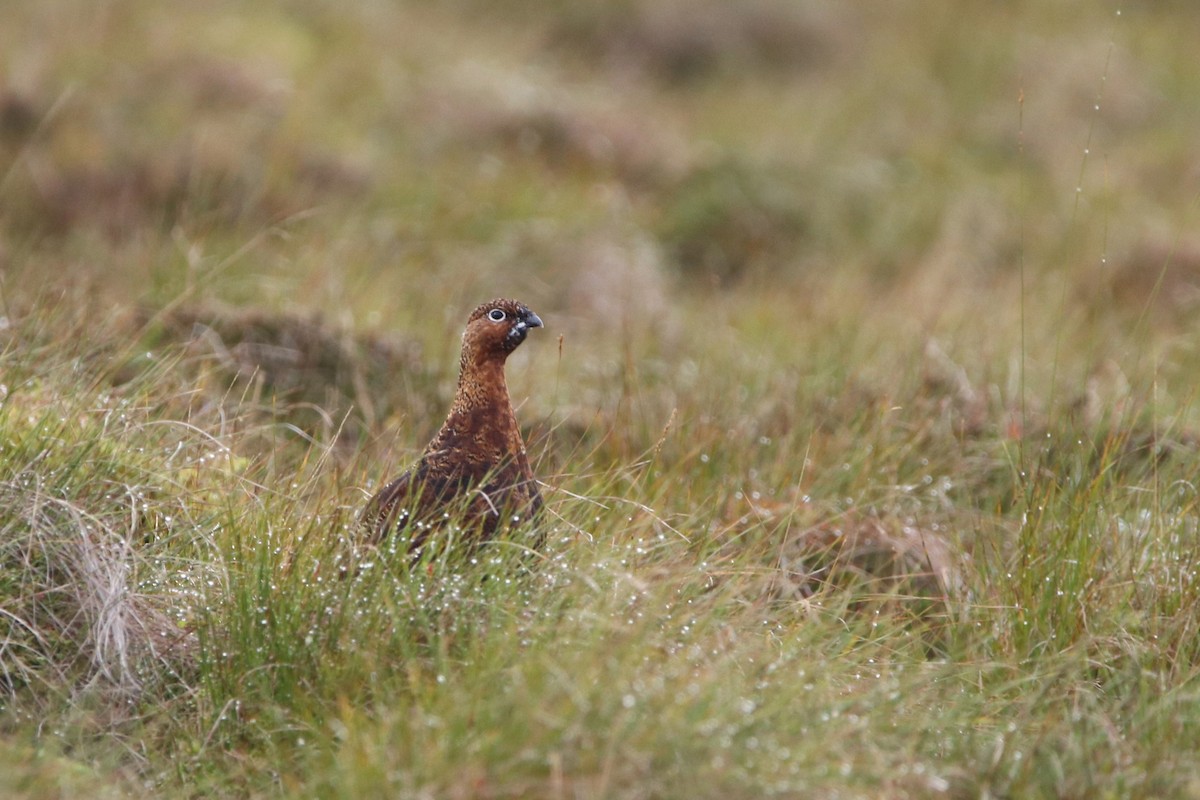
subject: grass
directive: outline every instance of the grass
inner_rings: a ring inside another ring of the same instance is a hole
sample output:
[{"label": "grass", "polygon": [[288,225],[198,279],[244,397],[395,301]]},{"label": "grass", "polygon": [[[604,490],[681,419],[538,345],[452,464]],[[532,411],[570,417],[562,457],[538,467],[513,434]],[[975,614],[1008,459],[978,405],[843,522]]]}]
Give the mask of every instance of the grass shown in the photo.
[{"label": "grass", "polygon": [[[961,4],[954,15],[915,0],[866,14],[791,3],[362,4],[217,2],[169,13],[141,0],[6,6],[0,22],[0,483],[0,794],[15,797],[1146,797],[1200,793],[1198,587],[1197,253],[1195,57],[1178,31],[1197,20],[1186,3],[1115,9],[1080,3]],[[483,297],[520,296],[548,322],[509,363],[509,381],[547,499],[546,548],[531,555],[525,530],[470,553],[452,547],[420,562],[356,542],[355,515],[373,488],[409,463],[440,422],[453,389],[462,316]]]}]

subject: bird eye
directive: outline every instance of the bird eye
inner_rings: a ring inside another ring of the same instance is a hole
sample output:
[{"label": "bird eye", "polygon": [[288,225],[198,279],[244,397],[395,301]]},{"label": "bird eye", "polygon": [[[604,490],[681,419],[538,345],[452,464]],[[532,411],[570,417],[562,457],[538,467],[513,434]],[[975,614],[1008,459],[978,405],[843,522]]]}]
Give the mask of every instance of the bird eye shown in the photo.
[{"label": "bird eye", "polygon": [[506,319],[506,313],[502,309],[494,308],[488,314],[488,318],[495,322],[500,322]]}]

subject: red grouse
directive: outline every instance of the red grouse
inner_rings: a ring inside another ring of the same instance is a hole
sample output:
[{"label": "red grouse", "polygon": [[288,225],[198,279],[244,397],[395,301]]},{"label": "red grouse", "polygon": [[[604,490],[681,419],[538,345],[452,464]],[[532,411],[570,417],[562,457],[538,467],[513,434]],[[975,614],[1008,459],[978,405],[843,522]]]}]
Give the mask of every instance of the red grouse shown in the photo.
[{"label": "red grouse", "polygon": [[464,538],[475,541],[490,539],[500,527],[537,515],[542,503],[510,401],[504,373],[506,358],[524,341],[530,329],[544,326],[542,320],[523,303],[499,298],[479,306],[470,314],[463,336],[458,385],[448,417],[415,466],[380,490],[366,506],[362,518],[377,540],[404,528],[410,532],[409,552],[422,548],[430,533],[449,521],[462,525]]}]

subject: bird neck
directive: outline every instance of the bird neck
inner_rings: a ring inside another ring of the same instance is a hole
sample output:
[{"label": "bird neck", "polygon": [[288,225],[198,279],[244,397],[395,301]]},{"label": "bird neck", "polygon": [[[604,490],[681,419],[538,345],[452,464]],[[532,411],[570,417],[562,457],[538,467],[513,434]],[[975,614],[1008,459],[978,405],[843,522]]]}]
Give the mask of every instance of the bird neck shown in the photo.
[{"label": "bird neck", "polygon": [[506,411],[511,414],[511,410],[504,369],[504,360],[492,358],[470,361],[465,353],[461,363],[460,373],[453,406],[454,410],[463,412],[484,408],[493,408],[502,413]]},{"label": "bird neck", "polygon": [[[527,464],[524,448],[506,385],[503,359],[490,359],[471,361],[464,357],[463,366],[452,406],[443,426],[427,448],[423,457],[427,462],[435,462],[452,471],[487,471],[497,466],[497,459],[515,458],[519,464]],[[456,458],[455,454],[474,454],[466,459]]]},{"label": "bird neck", "polygon": [[518,428],[507,390],[502,361],[488,361],[469,363],[464,361],[453,403],[448,416],[438,434],[426,450],[426,457],[435,454],[443,458],[447,453],[477,449],[482,446],[492,447],[498,452],[502,451],[505,443],[519,438]]}]

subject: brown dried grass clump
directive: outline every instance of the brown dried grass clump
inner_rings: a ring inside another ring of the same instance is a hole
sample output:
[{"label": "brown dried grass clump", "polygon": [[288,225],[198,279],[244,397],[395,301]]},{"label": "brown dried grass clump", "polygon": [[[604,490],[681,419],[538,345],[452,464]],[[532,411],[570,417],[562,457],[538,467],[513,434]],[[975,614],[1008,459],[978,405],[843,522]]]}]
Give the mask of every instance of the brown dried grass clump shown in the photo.
[{"label": "brown dried grass clump", "polygon": [[176,674],[192,662],[197,644],[193,635],[170,613],[171,593],[143,591],[142,584],[163,584],[146,574],[154,571],[135,539],[141,535],[137,524],[91,509],[89,504],[54,496],[38,473],[32,470],[0,485],[0,498],[6,509],[0,536],[0,565],[4,569],[3,590],[5,605],[0,620],[0,691],[11,692],[26,686],[38,686],[49,678],[45,671],[57,672],[52,681],[83,686],[100,681],[103,688],[127,696],[141,691],[147,675]]},{"label": "brown dried grass clump", "polygon": [[941,609],[948,600],[965,594],[964,571],[970,556],[942,523],[855,510],[810,522],[807,503],[758,497],[731,502],[725,511],[728,529],[746,532],[757,528],[764,538],[755,538],[755,544],[741,536],[731,539],[724,551],[735,560],[746,547],[765,547],[771,561],[758,588],[768,600],[783,602],[805,600],[829,589],[851,590],[865,602],[876,600],[901,605],[916,601],[925,609],[932,603]]},{"label": "brown dried grass clump", "polygon": [[580,4],[571,10],[551,33],[550,42],[554,47],[598,61],[614,71],[645,73],[664,81],[678,84],[699,80],[727,67],[791,71],[809,69],[828,62],[844,49],[852,26],[845,11],[825,4],[770,0],[736,3],[671,1],[667,2],[597,3]]},{"label": "brown dried grass clump", "polygon": [[124,240],[140,230],[168,230],[182,220],[260,227],[286,218],[332,198],[360,195],[368,186],[366,175],[346,161],[316,152],[295,152],[290,172],[297,180],[284,186],[268,179],[262,163],[249,163],[239,145],[203,150],[182,146],[135,155],[111,152],[85,165],[63,164],[34,147],[26,156],[27,171],[19,172],[11,194],[21,196],[20,207],[5,203],[25,229],[65,236],[80,227],[98,230],[112,240]]},{"label": "brown dried grass clump", "polygon": [[335,199],[360,197],[370,186],[370,174],[347,156],[288,138],[283,126],[291,93],[280,78],[260,74],[236,61],[183,55],[149,64],[118,85],[98,87],[93,94],[70,90],[54,95],[47,89],[22,93],[0,90],[0,154],[5,166],[0,218],[9,230],[66,237],[81,228],[95,230],[114,240],[128,239],[145,230],[169,230],[180,221],[263,226]]},{"label": "brown dried grass clump", "polygon": [[647,125],[643,114],[636,112],[637,99],[626,95],[613,97],[592,87],[569,87],[551,81],[531,71],[522,72],[469,65],[441,78],[425,91],[419,106],[424,117],[422,129],[444,142],[483,147],[496,156],[534,157],[557,171],[570,172],[581,169],[613,177],[632,186],[656,186],[678,179],[689,170],[695,156],[685,138],[674,132],[661,116],[654,125]]},{"label": "brown dried grass clump", "polygon": [[669,199],[659,216],[655,230],[682,277],[703,285],[730,286],[751,275],[782,275],[797,264],[797,256],[813,229],[812,199],[805,191],[802,172],[786,164],[763,164],[740,158],[719,158],[694,169],[670,188]]},{"label": "brown dried grass clump", "polygon": [[1179,233],[1164,226],[1144,231],[1129,243],[1118,243],[1107,256],[1098,276],[1094,269],[1087,272],[1088,282],[1081,285],[1081,293],[1087,295],[1097,314],[1110,313],[1114,306],[1139,315],[1149,314],[1157,324],[1168,321],[1186,324],[1191,315],[1200,307],[1200,236]]},{"label": "brown dried grass clump", "polygon": [[[309,430],[331,436],[351,437],[387,418],[399,400],[397,390],[409,389],[402,405],[413,414],[437,403],[422,363],[420,346],[412,341],[377,333],[366,333],[330,323],[318,313],[307,315],[216,307],[175,309],[154,319],[160,340],[183,344],[191,359],[184,359],[205,377],[204,385],[212,396],[246,395],[257,404],[270,404],[275,412]],[[230,388],[241,386],[241,392],[231,393]]]},{"label": "brown dried grass clump", "polygon": [[889,518],[852,514],[842,518],[817,524],[786,536],[780,545],[778,571],[770,580],[770,593],[780,599],[807,597],[825,586],[859,586],[870,590],[873,594],[890,595],[900,598],[945,599],[962,591],[961,569],[965,555],[956,548],[942,531]]},{"label": "brown dried grass clump", "polygon": [[32,134],[36,128],[41,115],[32,101],[22,94],[10,91],[0,91],[0,145],[19,144]]}]

